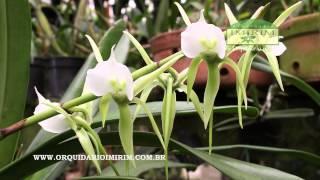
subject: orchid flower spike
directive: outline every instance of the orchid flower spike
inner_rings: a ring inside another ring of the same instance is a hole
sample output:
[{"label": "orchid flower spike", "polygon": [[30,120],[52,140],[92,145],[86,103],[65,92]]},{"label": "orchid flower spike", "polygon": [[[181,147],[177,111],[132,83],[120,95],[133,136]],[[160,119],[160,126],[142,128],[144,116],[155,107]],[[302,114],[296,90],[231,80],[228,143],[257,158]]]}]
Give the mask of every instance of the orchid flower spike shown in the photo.
[{"label": "orchid flower spike", "polygon": [[[53,133],[61,133],[69,129],[69,125],[68,124],[65,120],[65,117],[61,114],[54,116],[47,119],[38,123],[45,131]],[[51,102],[43,97],[38,91],[36,87],[35,86],[35,91],[37,95],[39,103],[36,107],[34,111],[34,113],[35,115],[40,113],[51,109],[49,106],[45,105],[45,102]],[[59,103],[53,103],[51,104],[59,106]]]},{"label": "orchid flower spike", "polygon": [[93,69],[88,70],[86,78],[85,83],[89,92],[97,96],[103,96],[109,94],[116,95],[114,94],[121,95],[125,95],[131,101],[133,98],[133,79],[130,71],[128,67],[118,62],[117,62],[116,58],[114,54],[114,46],[112,47],[110,56],[107,61],[103,61],[99,50],[97,46],[90,36],[85,36],[88,38],[98,63]]},{"label": "orchid flower spike", "polygon": [[187,27],[181,34],[181,48],[184,55],[190,58],[194,58],[200,55],[201,53],[206,52],[213,52],[217,54],[219,58],[223,59],[225,55],[226,49],[226,42],[222,30],[218,27],[212,24],[209,24],[204,20],[203,9],[200,14],[200,18],[198,22],[192,23],[189,25]]}]

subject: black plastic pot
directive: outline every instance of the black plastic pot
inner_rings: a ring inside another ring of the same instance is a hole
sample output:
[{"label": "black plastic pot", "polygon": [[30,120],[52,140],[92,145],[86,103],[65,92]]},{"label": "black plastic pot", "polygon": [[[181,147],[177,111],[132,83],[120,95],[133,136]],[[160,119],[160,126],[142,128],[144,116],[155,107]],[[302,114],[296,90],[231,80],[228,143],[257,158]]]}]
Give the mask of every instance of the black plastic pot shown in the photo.
[{"label": "black plastic pot", "polygon": [[40,93],[44,95],[47,98],[53,101],[58,101],[62,96],[83,64],[86,59],[75,57],[57,57],[45,58],[35,57],[31,63],[30,68],[30,73],[28,90],[27,109],[27,113],[32,113],[30,109],[33,109],[37,103],[37,98],[34,89],[36,86]]},{"label": "black plastic pot", "polygon": [[83,64],[85,60],[83,58],[69,57],[55,57],[53,58],[48,59],[42,58],[36,58],[39,60],[43,61],[44,69],[44,92],[46,97],[52,100],[59,100],[62,96],[77,73]]}]

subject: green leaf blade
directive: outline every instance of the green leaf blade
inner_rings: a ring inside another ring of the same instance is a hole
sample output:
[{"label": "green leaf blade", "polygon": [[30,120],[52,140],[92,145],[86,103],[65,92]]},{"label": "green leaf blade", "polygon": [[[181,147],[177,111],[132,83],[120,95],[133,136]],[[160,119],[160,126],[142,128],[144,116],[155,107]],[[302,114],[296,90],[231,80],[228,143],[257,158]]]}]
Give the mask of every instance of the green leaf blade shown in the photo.
[{"label": "green leaf blade", "polygon": [[[0,34],[0,127],[6,127],[14,123],[19,119],[23,118],[25,105],[27,94],[29,71],[31,40],[31,16],[28,1],[26,0],[4,0],[0,2],[0,27],[1,25]],[[19,140],[19,132],[13,135],[0,142],[0,168],[12,161],[16,152],[16,147]]]}]

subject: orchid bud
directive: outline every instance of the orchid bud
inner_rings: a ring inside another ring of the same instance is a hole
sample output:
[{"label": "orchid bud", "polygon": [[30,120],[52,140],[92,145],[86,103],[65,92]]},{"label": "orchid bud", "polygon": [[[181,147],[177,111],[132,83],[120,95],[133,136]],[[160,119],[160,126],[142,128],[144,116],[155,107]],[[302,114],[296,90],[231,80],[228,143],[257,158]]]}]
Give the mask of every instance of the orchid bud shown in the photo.
[{"label": "orchid bud", "polygon": [[[53,133],[61,133],[69,129],[69,125],[68,124],[65,120],[65,117],[61,114],[54,116],[47,119],[38,123],[45,131]],[[50,107],[42,103],[46,102],[50,102],[50,101],[46,99],[40,94],[36,88],[35,87],[35,91],[37,95],[39,103],[36,107],[34,111],[34,113],[35,115],[40,113],[51,109]],[[59,103],[50,103],[53,105],[59,106]]]},{"label": "orchid bud", "polygon": [[98,64],[92,69],[88,70],[86,78],[85,83],[89,92],[97,96],[103,96],[108,94],[119,95],[124,95],[131,101],[133,98],[133,79],[130,71],[128,67],[116,61],[116,58],[114,54],[114,47],[112,47],[110,56],[107,61],[101,61],[102,58],[100,52],[97,47],[93,40],[88,36],[87,37],[91,45],[97,60],[98,60]]},{"label": "orchid bud", "polygon": [[224,58],[226,50],[226,42],[224,36],[224,35],[221,29],[212,24],[208,24],[204,19],[203,15],[203,11],[202,11],[200,19],[195,23],[191,23],[191,24],[187,26],[186,30],[181,33],[181,48],[184,55],[190,58],[194,58],[200,55],[201,53],[206,52],[212,52],[217,54],[220,59]]}]

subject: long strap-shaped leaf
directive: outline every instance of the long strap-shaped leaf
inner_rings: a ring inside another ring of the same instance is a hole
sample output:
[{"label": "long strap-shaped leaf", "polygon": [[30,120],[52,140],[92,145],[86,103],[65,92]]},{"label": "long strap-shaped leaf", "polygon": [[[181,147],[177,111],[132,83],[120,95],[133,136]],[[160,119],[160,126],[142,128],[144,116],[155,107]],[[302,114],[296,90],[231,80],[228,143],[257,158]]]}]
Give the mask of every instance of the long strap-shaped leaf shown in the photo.
[{"label": "long strap-shaped leaf", "polygon": [[[60,175],[66,165],[67,164],[61,161],[52,166],[48,167],[37,172],[35,176],[31,176],[35,179],[46,179],[51,177],[55,177]],[[196,115],[196,111],[193,105],[185,101],[178,101],[176,104],[176,116]],[[47,141],[38,144],[33,147],[34,149],[27,152],[32,154],[33,150],[39,148],[40,146],[44,146],[44,144],[57,144],[66,140],[74,136],[74,132],[70,130],[64,133],[59,134]],[[232,115],[237,113],[237,106],[215,106],[214,109],[215,114],[228,114]],[[151,111],[154,117],[160,117],[161,111],[161,106],[164,102],[151,102],[146,104]],[[251,117],[257,117],[259,113],[258,109],[254,107],[249,106],[246,111],[243,106],[243,111],[244,115]],[[111,124],[118,123],[119,117],[119,111],[111,111],[106,122]],[[101,127],[100,116],[97,115],[94,119],[94,121],[91,125],[92,128],[96,128]],[[136,117],[141,118],[146,118],[148,117],[145,113],[141,113]],[[19,170],[19,175],[21,172],[21,177],[29,169],[23,169],[23,171]],[[132,106],[131,109],[134,110],[136,106]],[[34,166],[34,168],[39,168],[39,166]],[[47,165],[48,165],[48,162],[43,162]],[[44,135],[42,132],[40,135]],[[135,145],[139,145],[136,142]],[[118,135],[117,133],[117,138],[119,138]],[[32,161],[28,164],[33,163]],[[157,139],[154,141],[158,141]],[[62,153],[65,154],[65,152]],[[34,164],[37,165],[37,163]],[[42,153],[37,153],[40,154]],[[55,162],[55,161],[50,164]],[[1,177],[1,172],[0,175]]]},{"label": "long strap-shaped leaf", "polygon": [[[28,79],[29,75],[31,31],[31,18],[28,0],[1,0],[0,3],[0,127],[5,127],[16,122],[17,120],[22,118],[24,114],[25,105],[27,94]],[[0,142],[0,168],[12,161],[16,152],[16,149],[19,138],[19,133],[18,133]]]},{"label": "long strap-shaped leaf", "polygon": [[[213,151],[221,151],[233,149],[246,149],[255,151],[259,151],[276,153],[280,153],[302,159],[317,166],[320,166],[320,156],[315,154],[314,154],[304,151],[293,149],[281,148],[265,146],[260,146],[241,144],[236,144],[232,145],[215,146]],[[207,150],[208,148],[204,147],[206,148],[198,148],[202,150]]]},{"label": "long strap-shaped leaf", "polygon": [[[292,84],[296,87],[301,91],[307,94],[310,98],[316,102],[319,107],[320,105],[320,93],[315,89],[307,83],[305,82],[301,79],[295,76],[282,71],[279,71],[283,79],[284,77],[284,81],[285,81]],[[253,68],[266,72],[272,73],[273,72],[269,65],[266,64],[264,61],[254,62],[252,63]],[[263,58],[259,57],[260,58],[262,59]]]},{"label": "long strap-shaped leaf", "polygon": [[[233,179],[243,179],[258,180],[263,179],[284,180],[282,179],[291,180],[296,180],[301,178],[276,169],[242,161],[213,153],[211,156],[206,153],[183,144],[174,140],[170,140],[170,149],[175,150],[179,150],[180,153],[189,154],[197,157],[215,167],[228,176]],[[74,138],[60,143],[59,138],[36,149],[32,152],[26,155],[18,161],[5,168],[0,170],[0,179],[12,179],[12,176],[19,174],[20,178],[56,162],[57,161],[33,161],[33,154],[74,154],[82,151],[77,139]],[[137,146],[158,147],[162,145],[157,141],[157,136],[153,134],[149,133],[135,132],[133,135]],[[104,145],[117,145],[121,144],[118,132],[112,132],[110,133],[99,133],[100,137]],[[29,163],[33,163],[33,166],[25,166]]]}]

